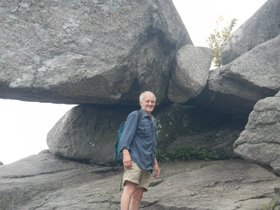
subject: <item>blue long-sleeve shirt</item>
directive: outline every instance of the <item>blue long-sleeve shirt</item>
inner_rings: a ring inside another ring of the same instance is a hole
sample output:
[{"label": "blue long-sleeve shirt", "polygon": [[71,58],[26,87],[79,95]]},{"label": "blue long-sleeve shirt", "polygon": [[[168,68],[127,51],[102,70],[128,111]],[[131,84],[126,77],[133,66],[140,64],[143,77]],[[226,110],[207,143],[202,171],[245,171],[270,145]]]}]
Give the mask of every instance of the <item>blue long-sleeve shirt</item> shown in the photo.
[{"label": "blue long-sleeve shirt", "polygon": [[[149,171],[153,170],[154,161],[156,157],[157,135],[157,131],[155,119],[152,115],[151,118],[146,112],[141,109],[138,111],[134,111],[129,114],[127,118],[125,127],[120,140],[121,146],[121,150],[128,149],[132,159],[142,170],[149,170]],[[138,119],[138,113],[140,118]]]}]

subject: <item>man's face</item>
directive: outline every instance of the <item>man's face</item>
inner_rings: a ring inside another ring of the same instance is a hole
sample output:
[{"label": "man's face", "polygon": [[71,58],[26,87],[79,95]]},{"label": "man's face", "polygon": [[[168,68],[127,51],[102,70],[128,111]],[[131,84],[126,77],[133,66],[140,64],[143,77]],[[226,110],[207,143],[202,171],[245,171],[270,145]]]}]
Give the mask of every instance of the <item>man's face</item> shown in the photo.
[{"label": "man's face", "polygon": [[150,114],[154,109],[156,101],[155,102],[155,98],[153,94],[148,93],[147,92],[144,96],[143,100],[140,103],[141,109]]}]

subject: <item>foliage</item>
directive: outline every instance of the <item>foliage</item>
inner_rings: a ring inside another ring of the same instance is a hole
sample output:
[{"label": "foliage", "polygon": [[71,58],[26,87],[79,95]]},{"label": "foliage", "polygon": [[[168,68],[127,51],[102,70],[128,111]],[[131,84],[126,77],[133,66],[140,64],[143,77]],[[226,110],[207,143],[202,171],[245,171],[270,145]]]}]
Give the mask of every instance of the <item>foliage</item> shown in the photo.
[{"label": "foliage", "polygon": [[220,149],[201,149],[184,146],[180,147],[177,147],[174,151],[170,153],[166,152],[163,150],[158,150],[157,155],[157,159],[160,161],[177,161],[196,160],[217,160],[226,159],[227,157],[224,151]]},{"label": "foliage", "polygon": [[[223,17],[219,17],[217,21],[216,22],[216,27],[213,32],[214,33],[211,33],[207,40],[208,43],[210,48],[214,50],[214,56],[213,63],[215,67],[220,67],[221,65],[221,51],[223,44],[227,41],[231,34],[235,25],[236,25],[237,21],[237,19],[235,18],[231,19],[231,21],[227,24],[225,25]],[[223,27],[221,26],[226,25]]]}]

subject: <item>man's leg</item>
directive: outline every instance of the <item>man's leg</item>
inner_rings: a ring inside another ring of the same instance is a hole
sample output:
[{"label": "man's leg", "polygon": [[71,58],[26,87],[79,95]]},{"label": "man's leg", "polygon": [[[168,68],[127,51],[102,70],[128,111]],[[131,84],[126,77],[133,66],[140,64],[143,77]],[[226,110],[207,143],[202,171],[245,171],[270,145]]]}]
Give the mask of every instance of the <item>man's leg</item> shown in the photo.
[{"label": "man's leg", "polygon": [[126,181],[124,187],[123,192],[121,198],[121,210],[130,210],[129,208],[131,201],[132,196],[136,190],[136,184],[132,183],[133,182]]},{"label": "man's leg", "polygon": [[129,209],[130,210],[137,210],[139,209],[143,194],[144,190],[144,188],[137,188],[133,194],[131,198]]}]

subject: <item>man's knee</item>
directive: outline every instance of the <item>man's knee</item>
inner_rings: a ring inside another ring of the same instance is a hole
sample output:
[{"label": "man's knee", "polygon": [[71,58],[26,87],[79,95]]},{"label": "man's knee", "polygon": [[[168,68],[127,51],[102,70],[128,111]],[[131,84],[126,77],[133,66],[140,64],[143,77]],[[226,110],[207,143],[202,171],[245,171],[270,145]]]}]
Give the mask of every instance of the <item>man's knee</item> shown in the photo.
[{"label": "man's knee", "polygon": [[136,186],[137,188],[136,184],[129,181],[125,181],[124,186],[124,190],[126,193],[133,194],[136,190]]},{"label": "man's knee", "polygon": [[141,201],[143,195],[144,189],[142,188],[140,188],[136,190],[133,194],[132,198],[137,201]]}]

